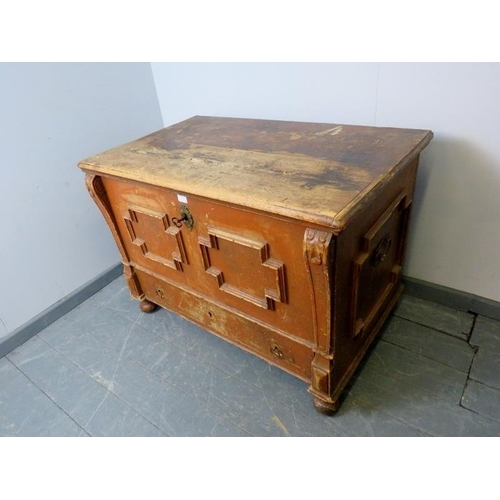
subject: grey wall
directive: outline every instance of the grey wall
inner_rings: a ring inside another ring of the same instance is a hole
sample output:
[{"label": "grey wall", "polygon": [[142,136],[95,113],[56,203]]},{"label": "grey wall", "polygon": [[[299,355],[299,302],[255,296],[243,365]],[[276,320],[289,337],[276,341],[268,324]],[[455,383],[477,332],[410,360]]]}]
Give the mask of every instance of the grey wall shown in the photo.
[{"label": "grey wall", "polygon": [[1,222],[0,245],[0,338],[16,328],[119,261],[119,256],[105,223],[84,187],[83,173],[76,167],[78,161],[93,154],[147,134],[163,126],[150,64],[16,64],[2,63],[0,67],[0,205]]},{"label": "grey wall", "polygon": [[207,115],[245,117],[433,129],[436,138],[421,156],[405,274],[420,279],[500,301],[500,142],[497,137],[500,124],[500,64],[376,64],[372,63],[210,64],[193,64],[152,63],[152,69],[165,126],[195,115]]}]

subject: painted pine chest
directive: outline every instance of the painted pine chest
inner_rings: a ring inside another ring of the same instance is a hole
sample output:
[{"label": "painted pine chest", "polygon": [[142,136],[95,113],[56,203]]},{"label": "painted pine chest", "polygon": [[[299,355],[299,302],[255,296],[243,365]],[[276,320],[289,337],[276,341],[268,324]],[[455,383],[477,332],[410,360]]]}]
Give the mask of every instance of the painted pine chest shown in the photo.
[{"label": "painted pine chest", "polygon": [[402,291],[401,275],[419,155],[432,138],[431,131],[403,129],[196,116],[143,138],[86,159],[78,165],[85,171],[88,190],[102,213],[119,248],[128,285],[144,312],[151,312],[157,305],[168,309],[308,382],[316,409],[329,414],[338,408],[340,395]]}]

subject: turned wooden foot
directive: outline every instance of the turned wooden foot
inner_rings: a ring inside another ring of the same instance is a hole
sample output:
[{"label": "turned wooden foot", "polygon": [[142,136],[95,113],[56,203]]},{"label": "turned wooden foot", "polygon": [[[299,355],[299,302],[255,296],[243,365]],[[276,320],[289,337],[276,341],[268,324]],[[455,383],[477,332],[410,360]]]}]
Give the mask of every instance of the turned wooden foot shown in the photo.
[{"label": "turned wooden foot", "polygon": [[149,313],[155,311],[158,306],[152,302],[148,300],[144,299],[145,300],[140,301],[140,309],[142,312]]},{"label": "turned wooden foot", "polygon": [[313,397],[313,403],[316,410],[320,413],[327,415],[332,415],[338,410],[339,406],[339,401],[332,402],[328,402],[318,398],[319,397]]}]

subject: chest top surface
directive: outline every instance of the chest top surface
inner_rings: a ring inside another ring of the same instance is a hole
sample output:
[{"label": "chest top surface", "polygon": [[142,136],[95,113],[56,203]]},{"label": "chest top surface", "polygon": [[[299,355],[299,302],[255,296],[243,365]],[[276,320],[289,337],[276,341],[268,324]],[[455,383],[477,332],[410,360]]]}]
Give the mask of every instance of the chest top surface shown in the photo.
[{"label": "chest top surface", "polygon": [[340,227],[345,216],[366,194],[385,178],[417,156],[432,138],[432,132],[425,130],[356,126],[347,125],[196,116],[137,140],[96,155],[80,162],[79,166],[86,170],[172,189],[181,194],[191,194],[248,207],[296,219],[331,227]]}]

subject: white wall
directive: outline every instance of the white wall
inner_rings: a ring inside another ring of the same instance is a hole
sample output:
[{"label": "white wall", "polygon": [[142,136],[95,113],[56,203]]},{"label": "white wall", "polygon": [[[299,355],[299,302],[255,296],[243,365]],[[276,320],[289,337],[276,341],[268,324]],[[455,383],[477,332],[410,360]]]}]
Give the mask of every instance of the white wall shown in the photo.
[{"label": "white wall", "polygon": [[500,301],[500,141],[497,137],[500,126],[500,64],[375,64],[371,63],[211,64],[194,64],[152,63],[152,69],[165,126],[195,115],[212,115],[432,129],[435,134],[434,140],[421,156],[405,274],[413,277]]},{"label": "white wall", "polygon": [[0,338],[16,328],[119,261],[118,252],[102,217],[85,189],[83,175],[76,165],[81,159],[151,132],[163,127],[150,64],[4,64],[0,65],[0,277]]}]

